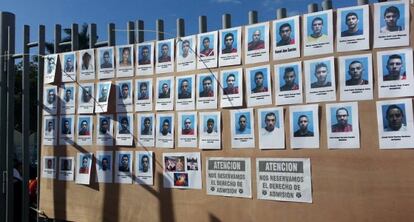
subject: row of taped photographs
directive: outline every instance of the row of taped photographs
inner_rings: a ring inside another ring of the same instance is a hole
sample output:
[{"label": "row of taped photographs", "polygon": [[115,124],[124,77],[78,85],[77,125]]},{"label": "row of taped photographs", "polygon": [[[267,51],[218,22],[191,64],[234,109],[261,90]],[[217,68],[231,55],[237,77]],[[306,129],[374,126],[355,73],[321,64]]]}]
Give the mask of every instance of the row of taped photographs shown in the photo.
[{"label": "row of taped photographs", "polygon": [[[89,146],[94,145],[113,146],[115,140],[115,145],[122,146],[169,148],[179,147],[186,148],[213,149],[220,149],[225,146],[222,142],[222,129],[229,129],[231,144],[231,148],[285,149],[285,133],[290,137],[290,148],[320,148],[320,141],[318,104],[289,106],[289,125],[285,128],[284,107],[261,108],[257,109],[249,108],[228,111],[230,115],[229,120],[221,118],[221,111],[200,112],[192,111],[182,112],[136,113],[123,113],[115,116],[111,114],[91,115],[78,115],[44,116],[43,145],[72,145]],[[384,149],[403,148],[414,148],[412,99],[393,100],[377,101],[377,118],[379,138],[379,147]],[[358,102],[349,102],[347,103],[332,103],[325,106],[327,140],[327,148],[360,148],[360,140],[358,106]]]},{"label": "row of taped photographs", "polygon": [[[60,54],[60,66],[63,74],[62,82],[77,81],[77,70],[79,70],[79,80],[93,80],[98,72],[98,79],[106,79],[115,77],[125,77],[147,75],[167,73],[209,68],[221,67],[241,64],[242,50],[242,27],[228,29],[173,39],[112,47],[85,50]],[[269,61],[269,51],[273,56],[273,60],[279,60],[300,57],[301,53],[300,43],[299,16],[289,18],[245,26],[243,42],[244,46],[244,64],[248,64]],[[409,46],[409,1],[393,1],[374,4],[374,48],[384,47]],[[369,5],[338,9],[337,14],[336,43],[337,51],[353,51],[370,49],[370,42]],[[304,15],[302,24],[303,54],[305,56],[333,53],[334,44],[333,11],[328,10]],[[45,56],[44,84],[54,82],[58,58],[57,54]],[[269,41],[269,27],[270,23],[272,28],[271,45]]]},{"label": "row of taped photographs", "polygon": [[[222,107],[239,107],[243,105],[245,98],[247,107],[276,104],[276,105],[301,104],[305,98],[306,103],[337,101],[336,85],[340,90],[340,101],[370,100],[374,98],[374,89],[373,84],[375,77],[378,84],[378,98],[386,98],[414,96],[413,53],[411,47],[395,50],[377,52],[376,66],[378,75],[373,77],[373,64],[371,54],[362,54],[338,57],[338,71],[335,71],[335,57],[327,57],[304,61],[304,71],[302,71],[302,61],[275,65],[272,74],[270,65],[222,70],[218,76],[218,72],[176,76],[167,76],[154,78],[126,79],[114,81],[115,87],[111,87],[112,81],[91,82],[71,83],[63,83],[59,86],[48,85],[44,87],[44,114],[55,115],[60,106],[60,114],[87,114],[107,112],[108,108],[115,106],[114,112],[153,111],[155,102],[155,110],[188,110],[217,109],[218,105]],[[155,88],[152,81],[156,81]]]},{"label": "row of taped photographs", "polygon": [[[202,161],[200,152],[166,153],[162,153],[161,161],[155,158],[152,151],[102,151],[96,151],[96,153],[78,153],[74,156],[42,156],[42,178],[57,179],[64,181],[74,181],[78,184],[103,183],[113,183],[154,185],[154,173],[157,166],[162,167],[163,182],[163,188],[198,189],[202,189],[203,185],[202,176]],[[311,166],[309,158],[256,158],[256,176],[258,199],[274,200],[312,203]],[[252,198],[251,158],[235,157],[205,157],[205,181],[206,191],[208,195],[235,197]],[[294,173],[294,179],[288,184],[277,185],[269,178],[278,176],[291,178]]]}]

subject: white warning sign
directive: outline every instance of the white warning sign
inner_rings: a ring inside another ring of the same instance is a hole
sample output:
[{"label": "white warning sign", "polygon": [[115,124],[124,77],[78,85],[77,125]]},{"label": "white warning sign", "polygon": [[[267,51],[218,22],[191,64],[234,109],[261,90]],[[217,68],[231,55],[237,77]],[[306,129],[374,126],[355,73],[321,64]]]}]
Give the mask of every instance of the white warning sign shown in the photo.
[{"label": "white warning sign", "polygon": [[311,183],[310,160],[309,158],[256,158],[256,167],[257,173],[256,177],[257,183],[257,199],[295,202],[299,202],[312,203],[312,188]]},{"label": "white warning sign", "polygon": [[210,195],[224,196],[235,197],[252,198],[251,189],[251,171],[250,158],[230,158],[216,157],[207,158],[207,171],[206,176],[207,190],[207,194]]}]

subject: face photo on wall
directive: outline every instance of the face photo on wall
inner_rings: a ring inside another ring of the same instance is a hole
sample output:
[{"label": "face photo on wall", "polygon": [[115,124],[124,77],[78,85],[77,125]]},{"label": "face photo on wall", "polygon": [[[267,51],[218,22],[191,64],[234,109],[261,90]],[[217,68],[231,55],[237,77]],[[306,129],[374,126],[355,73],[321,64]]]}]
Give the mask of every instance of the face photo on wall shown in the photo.
[{"label": "face photo on wall", "polygon": [[138,156],[139,164],[139,168],[138,168],[140,173],[147,173],[151,171],[152,165],[152,160],[151,155],[143,153],[140,153]]},{"label": "face photo on wall", "polygon": [[84,50],[80,52],[80,56],[81,72],[94,71],[94,50]]},{"label": "face photo on wall", "polygon": [[337,14],[337,25],[336,29],[337,33],[340,33],[337,38],[337,51],[353,51],[366,49],[370,49],[369,42],[370,27],[369,24],[369,5],[361,5],[363,6],[358,6],[343,8],[338,9]]},{"label": "face photo on wall", "polygon": [[93,102],[92,97],[93,93],[94,95],[93,89],[93,85],[87,85],[80,87],[80,92],[81,90],[80,97],[80,103],[84,103],[85,104]]},{"label": "face photo on wall", "polygon": [[98,135],[105,135],[112,136],[112,118],[108,115],[102,115],[98,117]]},{"label": "face photo on wall", "polygon": [[72,159],[68,159],[64,158],[65,159],[60,158],[60,171],[71,171],[72,169]]},{"label": "face photo on wall", "polygon": [[264,62],[269,60],[269,24],[267,22],[245,26],[245,37],[244,41],[245,53],[245,62],[248,64],[260,62]]},{"label": "face photo on wall", "polygon": [[166,117],[160,117],[159,126],[159,132],[161,136],[171,136],[172,134],[172,124],[173,126],[172,118],[168,116],[164,116]]},{"label": "face photo on wall", "polygon": [[113,47],[107,47],[105,48],[100,48],[98,49],[99,57],[99,66],[101,70],[108,69],[113,69],[114,67],[114,52]]},{"label": "face photo on wall", "polygon": [[292,91],[296,91],[301,89],[301,78],[300,65],[296,64],[291,64],[293,65],[280,66],[278,67],[279,77],[278,85],[279,89],[278,91],[281,92]]},{"label": "face photo on wall", "polygon": [[153,45],[151,44],[144,44],[139,46],[138,47],[138,57],[137,55],[138,61],[138,65],[147,65],[152,64],[153,50]]},{"label": "face photo on wall", "polygon": [[340,83],[341,95],[340,93],[341,100],[367,100],[373,98],[373,87],[372,64],[372,58],[371,54],[363,54],[359,55],[338,57],[339,64],[340,78]]},{"label": "face photo on wall", "polygon": [[336,99],[335,78],[335,74],[334,57],[323,58],[304,61],[305,70],[306,94],[307,94],[306,98],[307,102],[312,102],[331,101]]},{"label": "face photo on wall", "polygon": [[76,54],[72,52],[68,53],[63,53],[62,55],[63,57],[62,64],[63,69],[62,74],[62,82],[71,82],[76,81],[76,66],[77,62],[76,58]]},{"label": "face photo on wall", "polygon": [[221,113],[216,111],[217,112],[199,112],[199,148],[202,149],[221,149]]},{"label": "face photo on wall", "polygon": [[155,125],[155,117],[154,113],[144,113],[140,112],[142,113],[138,113],[136,117],[137,121],[138,130],[138,140],[137,145],[140,147],[154,147],[155,135],[155,130],[156,132]]},{"label": "face photo on wall", "polygon": [[160,80],[158,83],[158,90],[157,88],[158,94],[158,99],[170,99],[171,97],[171,80],[169,79],[165,79],[167,80]]},{"label": "face photo on wall", "polygon": [[187,135],[192,136],[196,134],[196,130],[197,128],[196,123],[195,114],[190,114],[188,115],[182,115],[181,118],[181,135]]},{"label": "face photo on wall", "polygon": [[194,39],[190,38],[186,38],[179,42],[179,49],[178,47],[179,52],[180,53],[178,53],[181,59],[184,60],[191,59],[194,54],[194,48],[195,50],[194,43]]},{"label": "face photo on wall", "polygon": [[73,115],[62,115],[61,114],[59,124],[60,122],[59,129],[59,144],[62,145],[73,144],[74,142],[74,138],[75,132],[74,134],[75,126],[75,120]]},{"label": "face photo on wall", "polygon": [[152,116],[142,116],[141,118],[140,131],[140,135],[145,136],[151,136],[153,135],[154,127],[154,117]]},{"label": "face photo on wall", "polygon": [[71,135],[73,131],[73,118],[71,117],[61,117],[61,135]]},{"label": "face photo on wall", "polygon": [[199,48],[198,46],[199,52],[199,56],[202,57],[208,57],[213,56],[216,54],[214,50],[216,42],[213,40],[215,40],[215,36],[213,34],[209,34],[207,35],[201,35],[199,38]]},{"label": "face photo on wall", "polygon": [[134,141],[134,115],[131,113],[125,113],[121,114],[118,114],[117,117],[116,138],[116,145],[125,146],[132,146]]},{"label": "face photo on wall", "polygon": [[130,134],[131,122],[130,117],[127,115],[119,115],[118,118],[118,134]]},{"label": "face photo on wall", "polygon": [[53,117],[47,117],[49,118],[45,118],[44,136],[46,138],[53,138],[57,135],[55,135],[56,123],[57,123],[55,118]]},{"label": "face photo on wall", "polygon": [[384,51],[377,52],[378,87],[379,87],[378,94],[379,98],[391,97],[395,97],[410,96],[414,95],[414,91],[412,89],[414,83],[413,74],[413,63],[409,61],[413,61],[412,48],[405,48],[396,50]]},{"label": "face photo on wall", "polygon": [[374,47],[378,48],[396,46],[403,46],[409,44],[409,5],[408,1],[397,1],[392,2],[386,2],[374,4]]},{"label": "face photo on wall", "polygon": [[130,67],[132,66],[133,56],[133,46],[131,45],[127,45],[129,46],[121,46],[117,48],[118,50],[117,54],[118,56],[118,63],[119,67]]},{"label": "face photo on wall", "polygon": [[298,57],[300,56],[300,45],[299,16],[290,17],[276,20],[272,22],[273,32],[272,38],[273,52],[273,60],[280,59],[280,60]]},{"label": "face photo on wall", "polygon": [[75,113],[75,107],[76,89],[74,84],[71,84],[67,83],[62,85],[61,84],[60,97],[61,104],[60,102],[61,107],[60,112],[62,114],[71,114]]},{"label": "face photo on wall", "polygon": [[284,149],[285,147],[284,131],[283,114],[283,108],[279,107],[280,108],[265,108],[257,110],[257,114],[259,129],[259,145],[260,149]]},{"label": "face photo on wall", "polygon": [[220,92],[221,107],[232,107],[241,106],[243,103],[243,72],[242,68],[237,68],[239,69],[225,70],[221,71],[220,78],[220,83],[221,87]]},{"label": "face photo on wall", "polygon": [[120,81],[122,82],[118,82],[117,87],[118,85],[118,100],[129,100],[131,99],[132,91],[132,87],[131,89],[132,82],[130,81]]},{"label": "face photo on wall", "polygon": [[233,65],[239,65],[241,62],[241,27],[234,27],[236,28],[231,28],[219,30],[220,47],[219,48],[220,55],[219,56],[219,65],[220,67]]},{"label": "face photo on wall", "polygon": [[324,11],[306,14],[303,16],[304,20],[304,24],[305,28],[303,34],[304,40],[304,55],[316,55],[329,53],[333,52],[333,36],[332,9]]},{"label": "face photo on wall", "polygon": [[174,120],[175,114],[173,113],[158,113],[156,117],[157,118],[156,123],[157,123],[156,128],[156,147],[165,148],[173,148],[174,146]]},{"label": "face photo on wall", "polygon": [[254,27],[247,29],[247,33],[248,37],[247,36],[248,46],[248,51],[258,50],[261,49],[265,49],[265,37],[267,33],[265,33],[265,26],[257,26],[259,27]]},{"label": "face photo on wall", "polygon": [[248,107],[262,105],[267,105],[272,103],[271,91],[271,87],[270,66],[266,64],[265,66],[246,68],[246,81],[247,99],[248,97],[247,104]]},{"label": "face photo on wall", "polygon": [[97,94],[98,102],[103,103],[107,103],[108,99],[109,99],[109,95],[111,84],[107,82],[99,82],[98,85],[98,90]]},{"label": "face photo on wall", "polygon": [[380,149],[389,149],[408,148],[412,148],[414,144],[413,131],[413,120],[412,99],[403,99],[397,100],[393,100],[377,101],[377,111],[378,129],[379,137]]},{"label": "face photo on wall", "polygon": [[197,112],[179,112],[178,114],[177,112],[178,124],[178,131],[177,129],[178,136],[177,147],[195,148],[197,147],[198,131],[197,132],[198,127],[197,125],[198,121],[197,116]]},{"label": "face photo on wall", "polygon": [[91,134],[92,128],[92,121],[91,117],[87,117],[79,116],[78,123],[78,136],[89,136],[93,134]]},{"label": "face photo on wall", "polygon": [[46,86],[44,87],[43,98],[43,112],[46,114],[52,114],[52,115],[56,114],[57,108],[57,89],[59,89],[55,86]]},{"label": "face photo on wall", "polygon": [[291,148],[319,148],[319,131],[318,118],[319,120],[318,111],[318,104],[313,104],[311,105],[305,105],[293,106],[289,107],[290,123],[290,136]]},{"label": "face photo on wall", "polygon": [[68,181],[73,181],[74,177],[74,157],[59,157],[59,180]]},{"label": "face photo on wall", "polygon": [[216,135],[219,133],[220,127],[218,124],[218,116],[213,114],[209,115],[205,114],[202,119],[204,124],[203,125],[203,131],[205,135]]},{"label": "face photo on wall", "polygon": [[177,77],[177,89],[178,99],[189,99],[193,98],[193,93],[194,89],[193,84],[194,77],[192,76],[183,78]]},{"label": "face photo on wall", "polygon": [[134,182],[137,184],[153,185],[154,181],[153,180],[153,152],[151,151],[139,151],[135,152],[135,177]]},{"label": "face photo on wall", "polygon": [[172,62],[171,61],[171,55],[172,51],[171,44],[170,42],[162,42],[157,44],[158,55],[158,63]]},{"label": "face photo on wall", "polygon": [[137,100],[148,100],[150,98],[150,94],[152,90],[152,86],[151,81],[142,81],[138,80],[137,83]]},{"label": "face photo on wall", "polygon": [[51,54],[53,55],[49,55],[45,56],[44,61],[44,84],[46,84],[51,83],[55,81],[56,65],[58,57],[58,55],[56,54]]},{"label": "face photo on wall", "polygon": [[221,33],[222,37],[221,50],[221,54],[227,54],[236,53],[238,52],[239,42],[237,42],[238,36],[240,34],[236,28],[235,30],[225,31]]},{"label": "face photo on wall", "polygon": [[74,87],[73,85],[67,85],[67,84],[62,86],[62,95],[61,100],[62,98],[63,103],[74,103],[74,96],[75,92]]},{"label": "face photo on wall", "polygon": [[247,109],[231,110],[230,113],[231,120],[230,123],[230,127],[232,138],[232,148],[254,148],[254,117],[252,108]]},{"label": "face photo on wall", "polygon": [[55,169],[55,158],[45,158],[44,161],[45,159],[44,163],[45,169]]},{"label": "face photo on wall", "polygon": [[216,93],[215,91],[216,87],[216,80],[214,75],[201,75],[199,79],[199,97],[203,98],[206,97],[215,97]]},{"label": "face photo on wall", "polygon": [[109,155],[101,154],[96,156],[98,156],[97,160],[98,162],[98,170],[103,171],[111,171],[112,157],[112,155]]},{"label": "face photo on wall", "polygon": [[196,35],[190,35],[192,36],[181,37],[176,39],[176,51],[177,59],[176,63],[177,67],[177,72],[179,72],[193,70],[196,68],[196,46],[195,48],[196,42]]},{"label": "face photo on wall", "polygon": [[118,171],[121,172],[130,172],[132,171],[130,165],[131,167],[131,155],[126,153],[124,154],[119,154],[118,157],[119,161],[118,162]]},{"label": "face photo on wall", "polygon": [[78,173],[81,174],[89,174],[90,172],[90,167],[92,159],[90,154],[81,154],[79,160],[79,168]]}]

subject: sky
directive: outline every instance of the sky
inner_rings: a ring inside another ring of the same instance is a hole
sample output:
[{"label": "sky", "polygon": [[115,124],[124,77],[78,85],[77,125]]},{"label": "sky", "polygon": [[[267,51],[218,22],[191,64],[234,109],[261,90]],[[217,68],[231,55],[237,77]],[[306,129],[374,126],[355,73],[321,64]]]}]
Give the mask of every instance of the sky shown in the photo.
[{"label": "sky", "polygon": [[[60,24],[64,28],[69,28],[73,22],[80,25],[84,23],[96,23],[98,32],[99,41],[107,40],[107,24],[113,22],[116,27],[116,45],[126,44],[126,25],[128,21],[142,20],[146,30],[152,30],[145,33],[145,41],[155,39],[155,24],[157,19],[164,20],[165,39],[176,37],[176,20],[181,17],[185,22],[185,35],[198,34],[198,18],[202,15],[207,16],[207,28],[209,32],[222,28],[221,20],[223,14],[227,13],[231,15],[231,23],[232,27],[248,24],[248,12],[254,10],[258,12],[258,18],[259,22],[274,20],[276,16],[276,9],[282,7],[286,8],[289,16],[306,13],[308,4],[313,3],[318,3],[320,8],[321,1],[305,0],[187,0],[152,0],[148,1],[134,0],[111,1],[107,0],[40,0],[36,1],[30,0],[2,0],[0,10],[16,14],[16,53],[20,48],[23,25],[30,25],[32,34],[31,41],[37,40],[38,24],[46,25],[46,41],[53,41],[54,24]],[[333,8],[353,6],[357,4],[357,0],[333,0]]]}]

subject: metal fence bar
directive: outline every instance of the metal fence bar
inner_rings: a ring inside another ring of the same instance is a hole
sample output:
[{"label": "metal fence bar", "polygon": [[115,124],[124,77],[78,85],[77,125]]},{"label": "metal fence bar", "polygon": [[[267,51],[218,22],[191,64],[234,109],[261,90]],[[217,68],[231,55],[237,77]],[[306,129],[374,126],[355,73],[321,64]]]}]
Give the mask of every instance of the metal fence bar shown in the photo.
[{"label": "metal fence bar", "polygon": [[30,41],[30,27],[25,24],[23,34],[23,59],[22,82],[22,145],[22,176],[23,180],[22,195],[22,221],[29,221],[29,194],[28,189],[30,169],[30,162],[29,143],[30,131],[29,133],[30,123],[30,115],[29,117],[30,109],[30,92],[29,87],[30,71],[30,59],[29,57],[30,49],[28,45]]}]

